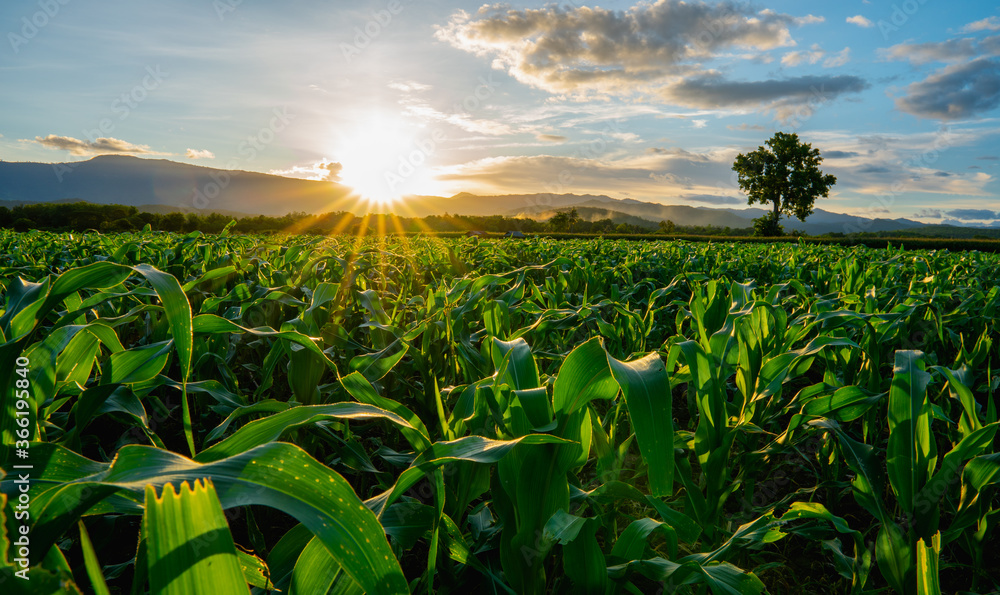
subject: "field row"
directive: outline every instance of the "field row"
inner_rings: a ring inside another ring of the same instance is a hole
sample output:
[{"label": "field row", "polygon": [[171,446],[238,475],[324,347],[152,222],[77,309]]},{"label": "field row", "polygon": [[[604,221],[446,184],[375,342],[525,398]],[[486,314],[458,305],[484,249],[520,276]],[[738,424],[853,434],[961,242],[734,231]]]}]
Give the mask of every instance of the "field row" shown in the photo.
[{"label": "field row", "polygon": [[[708,593],[986,593],[1000,588],[1000,450],[997,443],[998,336],[1000,255],[976,252],[916,251],[802,244],[730,244],[609,240],[264,237],[149,233],[109,235],[0,232],[0,389],[5,537],[0,548],[0,584],[28,593],[57,593],[62,585],[97,593],[283,592]],[[31,465],[29,491],[20,490],[20,464]],[[31,538],[23,558],[15,539],[23,531]]]}]

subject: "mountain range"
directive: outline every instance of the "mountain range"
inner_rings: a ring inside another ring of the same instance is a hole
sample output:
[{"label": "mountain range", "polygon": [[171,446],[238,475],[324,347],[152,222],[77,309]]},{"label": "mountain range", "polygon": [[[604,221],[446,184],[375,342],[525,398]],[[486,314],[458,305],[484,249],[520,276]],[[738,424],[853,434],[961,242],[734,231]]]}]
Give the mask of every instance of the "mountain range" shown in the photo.
[{"label": "mountain range", "polygon": [[[278,216],[293,212],[315,213],[345,211],[357,214],[386,211],[388,207],[359,198],[349,187],[334,182],[306,180],[253,172],[217,169],[159,159],[104,155],[84,161],[61,163],[0,162],[0,201],[10,204],[80,201],[135,206],[141,210],[160,212],[171,210]],[[543,220],[562,210],[575,207],[581,217],[589,220],[608,219],[655,228],[660,221],[671,221],[678,225],[750,228],[753,220],[766,212],[757,208],[716,208],[658,204],[629,199],[617,199],[602,195],[536,194],[485,196],[462,193],[450,197],[407,196],[393,208],[399,216],[422,217],[441,214],[526,217]],[[871,231],[899,231],[929,226],[909,219],[868,219],[816,209],[804,224],[796,219],[782,221],[786,229],[817,235],[830,232]]]}]

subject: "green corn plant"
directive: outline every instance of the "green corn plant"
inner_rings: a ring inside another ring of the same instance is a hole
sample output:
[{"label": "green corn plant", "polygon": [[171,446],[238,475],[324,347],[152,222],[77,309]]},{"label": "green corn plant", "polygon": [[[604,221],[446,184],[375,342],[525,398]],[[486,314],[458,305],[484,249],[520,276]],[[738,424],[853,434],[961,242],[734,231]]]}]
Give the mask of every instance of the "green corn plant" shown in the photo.
[{"label": "green corn plant", "polygon": [[[235,591],[313,593],[397,592],[716,593],[810,590],[816,581],[837,592],[985,592],[999,588],[988,552],[997,531],[997,318],[1000,290],[987,272],[998,266],[995,253],[791,243],[445,238],[423,235],[239,236],[232,227],[222,234],[0,232],[0,436],[0,574],[5,592],[169,592],[163,569],[210,530]],[[31,518],[19,518],[15,452],[31,451]],[[15,538],[26,521],[33,544],[25,581],[15,578]],[[202,582],[197,562],[172,574]],[[791,556],[817,561],[806,576]],[[18,382],[30,385],[28,399],[17,399]],[[388,217],[364,220],[388,230]],[[123,531],[136,539],[109,540]]]},{"label": "green corn plant", "polygon": [[195,481],[193,486],[184,481],[176,493],[172,484],[166,483],[158,497],[153,486],[147,486],[145,492],[143,527],[144,538],[138,547],[145,550],[151,592],[170,595],[212,590],[234,593],[249,591],[232,537],[212,482],[207,479],[203,482]]},{"label": "green corn plant", "polygon": [[[208,478],[215,484],[222,507],[260,504],[279,508],[297,518],[311,530],[350,577],[368,592],[408,592],[408,586],[373,512],[364,505],[344,479],[293,445],[271,442],[227,457],[202,464],[154,447],[124,446],[110,465],[87,460],[60,447],[51,448],[40,442],[33,446],[38,451],[48,450],[48,465],[38,471],[38,481],[32,488],[32,499],[38,512],[31,531],[36,547],[32,551],[31,566],[36,565],[64,531],[95,506],[101,511],[135,515],[143,510],[141,502],[149,487]],[[182,509],[200,505],[176,503],[170,505]]]}]

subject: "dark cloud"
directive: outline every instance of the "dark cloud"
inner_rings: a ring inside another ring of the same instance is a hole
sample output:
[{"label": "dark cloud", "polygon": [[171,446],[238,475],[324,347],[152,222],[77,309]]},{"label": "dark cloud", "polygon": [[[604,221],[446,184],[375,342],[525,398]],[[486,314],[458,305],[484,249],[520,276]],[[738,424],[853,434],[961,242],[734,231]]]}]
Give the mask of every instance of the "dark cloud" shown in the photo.
[{"label": "dark cloud", "polygon": [[731,81],[717,75],[689,78],[665,88],[659,93],[669,102],[702,108],[747,107],[761,104],[779,111],[779,117],[796,106],[811,103],[818,105],[846,93],[860,92],[870,85],[859,77],[849,75],[831,76],[804,76],[785,79],[773,79],[762,81]]},{"label": "dark cloud", "polygon": [[857,171],[860,173],[888,173],[892,171],[889,167],[874,165],[866,165],[861,167]]},{"label": "dark cloud", "polygon": [[851,151],[830,150],[822,153],[822,156],[825,158],[837,159],[838,158],[849,158],[859,156],[859,153]]},{"label": "dark cloud", "polygon": [[989,155],[985,155],[983,156],[979,156],[975,158],[978,160],[992,161],[996,161],[1000,160],[1000,156]]},{"label": "dark cloud", "polygon": [[667,155],[673,155],[691,157],[702,157],[678,147],[658,148],[660,147],[650,147],[645,150],[646,154]]},{"label": "dark cloud", "polygon": [[694,153],[678,147],[659,148],[655,147],[651,147],[644,150],[648,154],[676,158],[681,161],[685,161],[691,163],[704,163],[712,160],[708,155],[698,153]]},{"label": "dark cloud", "polygon": [[764,131],[769,129],[763,126],[759,125],[751,125],[745,123],[738,125],[727,125],[727,128],[731,130],[743,130]]},{"label": "dark cloud", "polygon": [[954,174],[950,172],[944,171],[937,171],[932,175],[939,177],[952,177]]},{"label": "dark cloud", "polygon": [[824,20],[815,16],[798,17],[735,3],[711,4],[678,0],[659,0],[652,3],[638,3],[622,12],[600,8],[550,5],[536,9],[516,9],[504,4],[484,5],[474,16],[460,10],[446,25],[438,27],[436,37],[462,50],[488,57],[519,81],[550,92],[581,96],[655,94],[667,102],[700,108],[763,107],[780,112],[789,103],[822,102],[844,93],[861,91],[868,84],[858,77],[802,77],[782,80],[752,81],[728,81],[706,67],[703,63],[721,56],[754,55],[776,48],[796,45],[789,28]]},{"label": "dark cloud", "polygon": [[[892,60],[907,60],[915,64],[942,62],[950,65],[930,73],[925,79],[908,85],[905,96],[896,98],[895,102],[898,109],[919,117],[944,120],[962,119],[978,116],[1000,105],[1000,62],[995,59],[1000,53],[1000,34],[979,38],[956,38],[940,42],[897,44],[883,51],[884,56]],[[969,25],[983,26],[978,30],[986,30],[989,19]]]},{"label": "dark cloud", "polygon": [[145,145],[136,145],[123,140],[107,137],[102,137],[92,141],[82,140],[71,137],[52,135],[43,137],[39,136],[32,140],[27,140],[23,142],[32,142],[51,149],[68,151],[71,155],[82,156],[105,154],[158,154]]},{"label": "dark cloud", "polygon": [[1000,227],[1000,220],[996,220],[979,222],[971,222],[961,219],[949,218],[941,220],[940,224],[954,226],[978,228],[995,228]]},{"label": "dark cloud", "polygon": [[961,221],[974,220],[990,220],[1000,218],[1000,213],[991,210],[983,209],[954,209],[943,212],[947,216]]},{"label": "dark cloud", "polygon": [[972,61],[948,66],[933,73],[923,80],[909,85],[905,96],[897,98],[895,102],[898,109],[919,117],[946,120],[970,118],[991,110],[1000,105],[1000,62],[992,59],[980,58]]},{"label": "dark cloud", "polygon": [[940,218],[944,216],[943,212],[939,209],[931,209],[925,208],[915,213],[912,217],[919,218]]},{"label": "dark cloud", "polygon": [[968,166],[967,169],[981,170],[982,169],[980,166],[976,165],[971,165],[973,166]]}]

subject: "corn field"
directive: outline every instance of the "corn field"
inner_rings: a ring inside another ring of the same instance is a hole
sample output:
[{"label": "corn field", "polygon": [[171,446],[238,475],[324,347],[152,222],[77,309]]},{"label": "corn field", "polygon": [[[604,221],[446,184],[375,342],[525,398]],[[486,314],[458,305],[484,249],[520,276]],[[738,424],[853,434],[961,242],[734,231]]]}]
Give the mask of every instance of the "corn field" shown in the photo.
[{"label": "corn field", "polygon": [[997,437],[999,256],[975,252],[880,250],[794,244],[701,244],[612,240],[511,240],[204,235],[15,233],[0,230],[1,592],[6,594],[381,593],[535,594],[990,593],[1000,590],[1000,452]]}]

